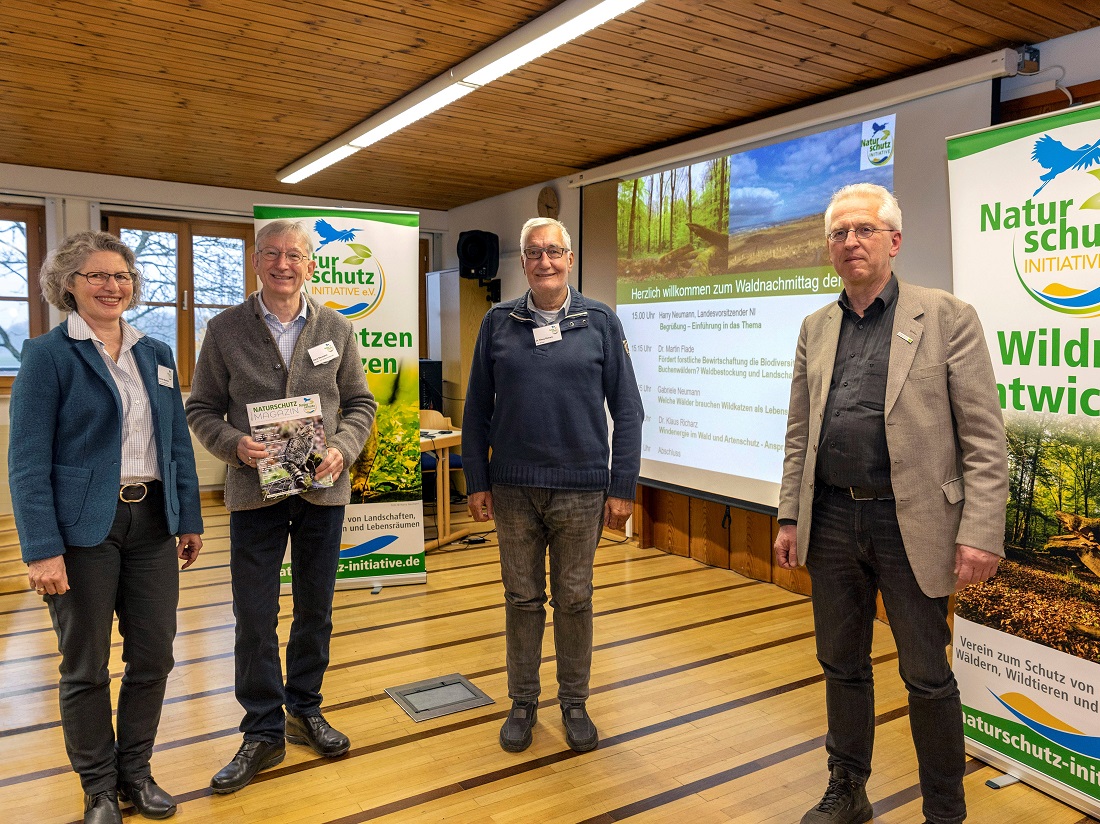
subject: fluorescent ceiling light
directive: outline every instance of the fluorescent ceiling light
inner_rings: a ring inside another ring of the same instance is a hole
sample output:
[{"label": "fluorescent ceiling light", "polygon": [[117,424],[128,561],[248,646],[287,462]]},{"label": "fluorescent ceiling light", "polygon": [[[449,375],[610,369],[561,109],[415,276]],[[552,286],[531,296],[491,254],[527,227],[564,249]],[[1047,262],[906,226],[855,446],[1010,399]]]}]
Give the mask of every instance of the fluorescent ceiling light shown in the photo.
[{"label": "fluorescent ceiling light", "polygon": [[635,7],[645,0],[605,0],[595,6],[530,41],[518,47],[484,67],[464,77],[466,82],[482,86],[551,51]]},{"label": "fluorescent ceiling light", "polygon": [[296,183],[356,153],[360,148],[346,144],[331,149],[318,158],[307,163],[293,172],[294,166],[290,166],[280,172],[278,178],[281,182],[291,184]]},{"label": "fluorescent ceiling light", "polygon": [[[386,119],[349,143],[352,147],[363,148],[375,143],[475,90],[477,86],[466,83],[455,83],[402,111]],[[363,125],[373,123],[373,118]]]},{"label": "fluorescent ceiling light", "polygon": [[282,183],[296,183],[371,145],[515,69],[641,4],[644,0],[565,0],[554,8],[364,121],[345,133],[321,146],[278,172],[277,177]]}]

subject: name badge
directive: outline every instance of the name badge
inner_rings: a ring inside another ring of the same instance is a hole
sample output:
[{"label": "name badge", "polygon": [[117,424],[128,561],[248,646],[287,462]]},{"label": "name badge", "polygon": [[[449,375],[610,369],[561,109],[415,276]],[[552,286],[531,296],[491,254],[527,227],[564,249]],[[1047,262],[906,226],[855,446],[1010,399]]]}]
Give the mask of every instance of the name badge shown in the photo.
[{"label": "name badge", "polygon": [[538,346],[552,342],[559,341],[563,338],[558,324],[554,323],[543,327],[536,327],[533,331],[535,344]]},{"label": "name badge", "polygon": [[171,368],[162,365],[158,365],[158,383],[159,385],[171,388],[174,386],[174,372]]},{"label": "name badge", "polygon": [[315,366],[330,362],[338,357],[338,353],[332,341],[328,341],[307,350]]}]

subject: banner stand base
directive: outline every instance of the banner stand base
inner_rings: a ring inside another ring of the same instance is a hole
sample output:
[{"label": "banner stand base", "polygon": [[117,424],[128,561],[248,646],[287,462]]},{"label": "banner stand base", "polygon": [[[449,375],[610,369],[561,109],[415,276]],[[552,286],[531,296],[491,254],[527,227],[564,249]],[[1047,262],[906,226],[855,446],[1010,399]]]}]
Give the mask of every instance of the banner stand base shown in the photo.
[{"label": "banner stand base", "polygon": [[985,785],[993,789],[1001,789],[1005,787],[1019,782],[1020,781],[1019,777],[1008,774],[1003,774],[1001,776],[987,780]]},{"label": "banner stand base", "polygon": [[[999,752],[969,738],[964,741],[966,754],[997,769],[1005,771],[1012,770],[1020,773],[1019,780],[1076,809],[1096,818],[1100,819],[1100,805],[1095,798],[1086,796],[1054,780],[1048,776],[1008,759]],[[1007,774],[994,780],[1012,777]]]}]

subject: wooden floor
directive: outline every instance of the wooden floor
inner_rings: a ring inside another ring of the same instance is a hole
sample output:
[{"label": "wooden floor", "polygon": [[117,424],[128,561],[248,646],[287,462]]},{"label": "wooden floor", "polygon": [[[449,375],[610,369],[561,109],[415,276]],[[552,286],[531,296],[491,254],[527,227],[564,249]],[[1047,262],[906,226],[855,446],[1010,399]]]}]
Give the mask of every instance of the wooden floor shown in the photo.
[{"label": "wooden floor", "polygon": [[[234,795],[212,796],[208,780],[237,751],[240,710],[233,696],[233,630],[228,567],[228,517],[220,507],[210,507],[202,558],[181,579],[180,632],[152,769],[159,783],[180,801],[177,822],[457,822],[461,824],[551,822],[796,822],[819,798],[825,783],[823,684],[815,659],[810,602],[804,597],[682,558],[605,541],[596,556],[595,643],[590,710],[602,734],[599,750],[578,756],[567,748],[555,702],[552,632],[547,631],[544,695],[533,746],[521,755],[501,751],[496,734],[508,707],[504,666],[504,616],[494,534],[484,545],[452,545],[429,555],[427,585],[336,592],[331,665],[324,684],[326,717],[353,740],[349,754],[330,762],[291,744],[285,762]],[[56,645],[46,609],[27,586],[11,530],[0,550],[0,823],[80,821],[80,787],[68,764],[58,719]],[[879,625],[875,637],[878,737],[870,794],[879,824],[922,822],[904,693],[888,628]],[[966,784],[971,823],[984,824],[1073,824],[1094,820],[1020,783],[995,792],[983,783],[999,772],[970,760]],[[384,688],[453,672],[464,674],[498,703],[417,724],[384,694]],[[121,667],[117,643],[112,667],[116,688]],[[279,628],[285,643],[289,620]]]}]

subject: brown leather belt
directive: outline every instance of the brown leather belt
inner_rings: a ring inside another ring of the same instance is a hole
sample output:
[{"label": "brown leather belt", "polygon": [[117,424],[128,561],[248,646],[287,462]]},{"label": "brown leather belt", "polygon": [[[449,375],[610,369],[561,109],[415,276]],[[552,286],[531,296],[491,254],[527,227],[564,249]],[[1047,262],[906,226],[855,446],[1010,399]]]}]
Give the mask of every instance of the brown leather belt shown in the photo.
[{"label": "brown leather belt", "polygon": [[827,484],[820,484],[826,491],[846,496],[858,501],[865,500],[894,500],[894,495],[890,487],[882,488],[847,487],[840,487]]}]

